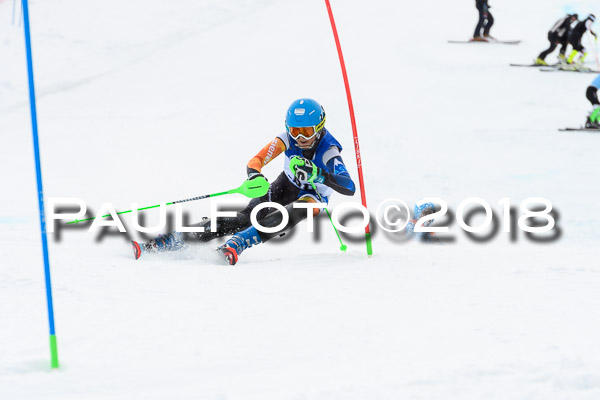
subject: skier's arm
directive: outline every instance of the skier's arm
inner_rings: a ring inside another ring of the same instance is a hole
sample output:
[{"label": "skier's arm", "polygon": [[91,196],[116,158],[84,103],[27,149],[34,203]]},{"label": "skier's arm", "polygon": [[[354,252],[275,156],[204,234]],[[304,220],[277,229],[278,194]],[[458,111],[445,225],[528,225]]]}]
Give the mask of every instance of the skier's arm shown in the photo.
[{"label": "skier's arm", "polygon": [[355,193],[355,185],[350,176],[341,157],[339,155],[331,159],[327,164],[327,168],[329,172],[325,171],[323,172],[324,180],[323,184],[333,189],[339,193],[346,195],[351,196]]},{"label": "skier's arm", "polygon": [[320,183],[329,187],[341,194],[352,196],[355,191],[355,186],[344,164],[337,147],[333,147],[326,152],[323,160],[326,165],[326,169],[319,168],[311,161],[302,157],[295,156],[291,159],[290,168],[296,177],[302,182]]},{"label": "skier's arm", "polygon": [[586,22],[586,27],[594,37],[597,37],[596,33],[592,30],[592,26],[593,22],[592,21],[588,19]]},{"label": "skier's arm", "polygon": [[285,145],[283,141],[278,137],[276,137],[268,144],[262,149],[248,162],[247,167],[247,173],[250,178],[254,175],[261,174],[262,167],[266,165],[273,159],[283,152],[285,151]]}]

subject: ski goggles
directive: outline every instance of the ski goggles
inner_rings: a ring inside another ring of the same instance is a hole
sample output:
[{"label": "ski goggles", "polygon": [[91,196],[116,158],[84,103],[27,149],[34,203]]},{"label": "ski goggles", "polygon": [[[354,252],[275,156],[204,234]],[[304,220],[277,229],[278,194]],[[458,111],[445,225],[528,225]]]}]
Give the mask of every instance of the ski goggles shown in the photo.
[{"label": "ski goggles", "polygon": [[306,140],[308,140],[312,138],[316,135],[316,132],[315,127],[288,127],[288,131],[291,137],[295,139],[302,138]]},{"label": "ski goggles", "polygon": [[304,138],[302,139],[308,140],[312,138],[323,128],[325,123],[325,118],[316,126],[302,127],[287,127],[288,132],[293,139]]}]

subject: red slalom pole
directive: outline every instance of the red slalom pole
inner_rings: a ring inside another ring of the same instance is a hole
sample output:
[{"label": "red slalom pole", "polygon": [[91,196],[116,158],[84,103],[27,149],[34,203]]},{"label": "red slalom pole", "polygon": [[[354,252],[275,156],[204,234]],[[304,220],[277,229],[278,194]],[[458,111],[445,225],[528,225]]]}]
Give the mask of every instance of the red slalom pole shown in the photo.
[{"label": "red slalom pole", "polygon": [[[329,0],[325,0],[326,5],[328,12],[337,49],[344,81],[347,97],[353,134],[358,172],[362,205],[367,208],[366,198],[362,168],[362,163],[358,136],[357,131],[354,111],[350,89],[344,60],[338,34]],[[367,248],[367,254],[372,256],[372,249],[371,236],[369,224],[365,228],[365,232]]]}]

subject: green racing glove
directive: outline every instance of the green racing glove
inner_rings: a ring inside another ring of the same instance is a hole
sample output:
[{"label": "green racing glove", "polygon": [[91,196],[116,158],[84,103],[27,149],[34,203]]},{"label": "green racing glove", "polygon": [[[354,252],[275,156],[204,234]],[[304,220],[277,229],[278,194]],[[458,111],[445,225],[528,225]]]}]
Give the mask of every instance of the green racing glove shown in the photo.
[{"label": "green racing glove", "polygon": [[323,183],[325,178],[324,177],[323,170],[315,165],[309,160],[305,158],[299,156],[295,156],[291,158],[289,166],[292,172],[298,180],[302,183]]}]

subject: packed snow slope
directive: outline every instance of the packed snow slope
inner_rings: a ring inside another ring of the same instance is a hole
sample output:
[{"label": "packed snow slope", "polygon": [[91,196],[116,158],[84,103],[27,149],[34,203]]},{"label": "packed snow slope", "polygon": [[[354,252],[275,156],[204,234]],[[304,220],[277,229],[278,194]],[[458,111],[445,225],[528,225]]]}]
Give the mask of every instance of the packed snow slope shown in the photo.
[{"label": "packed snow slope", "polygon": [[[292,235],[245,251],[236,267],[225,267],[214,257],[215,242],[172,254],[133,261],[127,235],[89,233],[85,227],[49,235],[55,313],[61,368],[50,372],[46,304],[33,158],[24,44],[19,4],[0,0],[0,318],[0,399],[261,399],[600,399],[600,289],[598,238],[599,160],[600,134],[560,133],[557,128],[582,124],[590,107],[584,93],[594,75],[508,67],[509,62],[528,63],[547,45],[546,32],[566,11],[600,14],[596,1],[519,0],[491,1],[496,22],[492,34],[500,39],[523,39],[519,46],[446,43],[450,39],[469,39],[478,17],[471,1],[332,1],[350,80],[361,147],[368,204],[372,214],[385,198],[399,198],[410,205],[427,195],[443,198],[454,213],[462,200],[476,195],[490,203],[501,223],[500,199],[508,197],[515,208],[527,197],[549,198],[558,216],[555,240],[535,242],[513,227],[511,235],[500,230],[486,241],[473,241],[453,222],[443,246],[427,246],[405,241],[374,226],[374,256],[367,258],[361,235],[344,236],[350,250],[343,255],[327,219],[320,219],[317,240],[302,222]],[[122,210],[233,189],[245,179],[245,163],[283,129],[286,107],[297,97],[313,97],[326,107],[328,128],[345,147],[343,155],[353,178],[358,181],[346,95],[325,5],[322,0],[144,0],[85,2],[72,0],[30,1],[30,9],[45,197],[80,197],[95,213],[105,201]],[[208,200],[185,204],[192,221],[209,214]],[[282,169],[282,160],[276,159],[263,170],[271,182]],[[358,193],[352,198],[334,194],[330,205],[361,201]],[[159,220],[156,211],[146,211],[148,225]],[[591,50],[588,63],[593,68],[598,60]],[[587,36],[583,44],[595,49]],[[131,228],[131,216],[122,219]]]}]

